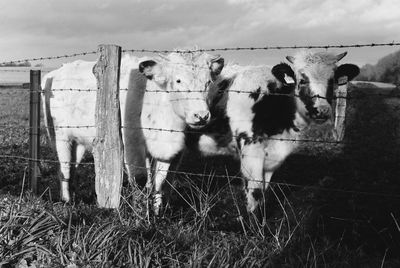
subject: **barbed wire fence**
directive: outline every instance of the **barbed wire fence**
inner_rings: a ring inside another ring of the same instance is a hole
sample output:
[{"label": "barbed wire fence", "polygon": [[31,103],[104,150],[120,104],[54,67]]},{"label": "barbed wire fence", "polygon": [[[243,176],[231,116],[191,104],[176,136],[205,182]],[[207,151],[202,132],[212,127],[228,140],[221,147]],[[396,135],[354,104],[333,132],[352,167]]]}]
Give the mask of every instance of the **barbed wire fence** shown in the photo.
[{"label": "barbed wire fence", "polygon": [[[276,50],[293,49],[319,49],[342,48],[360,48],[371,47],[400,46],[400,42],[394,42],[387,43],[352,44],[348,45],[324,45],[276,46],[252,47],[232,47],[185,50],[160,50],[138,49],[130,49],[122,50],[122,53],[170,53],[174,52],[184,54],[193,53],[235,51]],[[0,72],[29,72],[32,74],[31,70],[13,70],[1,69],[1,66],[16,64],[25,62],[49,60],[79,57],[80,56],[95,55],[98,51],[91,51],[64,55],[32,58],[9,61],[0,62]],[[339,192],[353,194],[377,196],[400,199],[400,195],[375,192],[356,191],[315,186],[307,186],[288,183],[276,182],[269,182],[269,184],[275,184],[289,187],[310,188],[326,191]],[[49,159],[41,158],[37,155],[34,157],[26,157],[15,155],[0,154],[0,158],[7,159],[17,159],[26,161],[35,165],[31,170],[38,168],[37,163],[43,163],[60,164],[60,161]],[[326,144],[341,145],[349,145],[350,143],[346,141],[320,140],[310,139],[289,139],[268,137],[268,139],[286,142],[300,142]],[[348,100],[366,98],[374,98],[378,97],[387,98],[400,98],[400,94],[391,94],[379,93],[369,94],[365,93],[354,96],[349,95],[345,96],[336,96],[332,99],[344,99]],[[61,88],[56,88],[51,91],[82,92],[97,92],[97,89]],[[38,125],[34,126],[30,125],[25,131],[29,133],[31,137],[40,135],[40,129],[44,129],[48,128]],[[210,176],[205,174],[167,170],[171,173],[189,176]],[[183,132],[178,130],[159,128],[137,128],[143,130],[167,132]],[[82,128],[87,129],[96,127],[92,125],[80,126],[58,126],[55,128],[77,129]],[[30,94],[44,94],[47,92],[36,85],[36,87],[30,87]],[[0,127],[2,131],[18,128],[14,125],[2,124]],[[175,93],[175,91],[167,90],[151,91],[153,93]],[[300,95],[288,94],[274,94],[277,95],[300,98]],[[240,94],[249,94],[249,91],[238,91],[233,92]],[[199,133],[196,131],[185,130],[185,134]],[[204,91],[188,90],[187,93],[196,92],[202,92]],[[94,165],[94,163],[80,163],[83,165]],[[36,101],[35,105],[40,107],[40,102]],[[136,168],[148,169],[146,167],[136,166]],[[326,98],[321,96],[315,95],[316,98]],[[121,91],[127,91],[127,88],[122,88]],[[228,179],[236,178],[234,176],[229,176]],[[228,177],[220,175],[213,175],[219,177]],[[36,134],[31,131],[37,130]],[[96,138],[92,136],[87,136],[90,138]],[[43,69],[43,73],[48,72]],[[78,164],[72,162],[68,164]]]}]

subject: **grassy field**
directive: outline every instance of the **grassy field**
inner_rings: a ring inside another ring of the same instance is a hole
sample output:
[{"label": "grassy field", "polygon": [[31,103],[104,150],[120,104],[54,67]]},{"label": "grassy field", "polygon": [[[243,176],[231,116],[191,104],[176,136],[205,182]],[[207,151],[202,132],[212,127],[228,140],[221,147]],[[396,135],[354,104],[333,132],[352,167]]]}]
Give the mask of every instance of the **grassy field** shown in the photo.
[{"label": "grassy field", "polygon": [[[366,97],[378,89],[353,90],[349,108],[345,144],[307,143],[295,154],[291,156],[274,176],[273,181],[281,184],[272,184],[266,195],[266,205],[261,213],[265,220],[259,221],[246,213],[241,186],[237,181],[223,180],[214,175],[238,175],[236,163],[223,159],[202,159],[193,153],[184,158],[198,164],[185,163],[180,170],[203,174],[207,176],[171,176],[169,182],[167,204],[160,218],[147,214],[146,195],[126,185],[123,190],[122,204],[118,212],[96,208],[94,188],[94,171],[91,165],[81,166],[77,172],[78,183],[73,204],[65,205],[58,200],[57,164],[41,161],[42,176],[39,187],[40,197],[31,195],[25,175],[27,164],[25,160],[4,157],[8,155],[28,156],[28,117],[29,95],[26,89],[2,88],[0,92],[0,204],[0,267],[236,267],[400,267],[400,102],[395,92],[383,97]],[[43,134],[41,152],[43,158],[57,160]],[[309,133],[313,139],[322,139],[318,133]],[[84,161],[93,161],[89,155]]]}]

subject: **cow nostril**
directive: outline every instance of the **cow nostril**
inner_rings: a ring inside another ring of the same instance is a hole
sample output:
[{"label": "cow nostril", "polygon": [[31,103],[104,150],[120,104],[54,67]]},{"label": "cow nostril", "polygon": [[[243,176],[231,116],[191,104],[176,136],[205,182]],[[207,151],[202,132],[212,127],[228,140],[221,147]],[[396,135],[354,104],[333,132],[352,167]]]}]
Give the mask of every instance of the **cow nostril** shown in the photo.
[{"label": "cow nostril", "polygon": [[194,117],[200,121],[203,122],[201,121],[205,121],[209,119],[210,115],[210,113],[208,112],[196,112],[198,113],[194,113]]}]

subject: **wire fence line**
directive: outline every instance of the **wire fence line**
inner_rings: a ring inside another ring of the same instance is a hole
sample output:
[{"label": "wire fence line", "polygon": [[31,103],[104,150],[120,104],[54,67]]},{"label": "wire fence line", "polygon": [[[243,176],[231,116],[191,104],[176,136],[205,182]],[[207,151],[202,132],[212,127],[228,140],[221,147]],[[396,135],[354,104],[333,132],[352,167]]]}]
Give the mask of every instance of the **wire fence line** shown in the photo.
[{"label": "wire fence line", "polygon": [[[4,72],[17,73],[28,73],[32,70],[39,70],[43,73],[46,73],[51,71],[40,69],[36,69],[36,66],[35,69],[23,70],[15,70],[5,69],[1,69],[1,66],[0,68],[0,72]],[[18,66],[15,66],[15,68],[18,68]],[[14,68],[13,66],[12,68]]]},{"label": "wire fence line", "polygon": [[[371,43],[349,44],[327,45],[303,45],[281,46],[270,46],[248,47],[234,47],[212,48],[201,48],[184,50],[174,49],[153,49],[155,50],[147,49],[125,49],[121,51],[124,53],[132,52],[141,53],[174,53],[172,52],[181,53],[212,52],[235,51],[243,51],[266,50],[276,50],[299,49],[319,49],[342,48],[353,48],[376,47],[400,46],[400,42],[391,41],[393,42],[379,43]],[[80,56],[92,55],[97,53],[97,51],[87,51],[89,52],[84,52],[69,54],[54,56],[38,57],[7,61],[0,62],[0,66],[9,64],[20,63],[30,61],[38,61],[59,59],[66,58],[70,58]]]},{"label": "wire fence line", "polygon": [[234,47],[212,48],[201,48],[190,50],[192,49],[186,50],[160,50],[138,49],[130,49],[122,50],[122,52],[138,52],[159,53],[170,53],[174,52],[181,53],[207,52],[235,51],[251,50],[249,51],[257,50],[275,50],[298,49],[318,49],[341,48],[353,48],[372,47],[395,46],[399,46],[400,42],[393,42],[395,41],[387,43],[377,43],[355,44],[350,44],[328,45],[303,45],[281,46],[270,46],[248,47]]},{"label": "wire fence line", "polygon": [[[380,43],[344,45],[308,46],[276,46],[254,47],[234,47],[186,50],[157,50],[133,49],[121,50],[125,53],[134,52],[163,53],[169,53],[173,52],[180,53],[215,52],[219,51],[268,50],[295,49],[315,49],[319,48],[323,49],[336,48],[352,48],[371,47],[394,46],[399,46],[400,43],[390,42],[392,43]],[[338,192],[350,194],[357,194],[386,197],[400,199],[400,195],[396,195],[383,193],[378,193],[338,189],[314,186],[309,186],[286,183],[274,182],[267,183],[272,184],[290,187],[307,188],[311,188],[325,191]],[[96,54],[96,51],[92,51],[59,56],[34,58],[0,63],[0,65],[30,61],[48,60],[66,58]],[[328,140],[298,139],[292,139],[268,137],[266,139],[279,141],[292,142],[301,142],[331,144],[354,144],[349,142]],[[386,94],[382,93],[366,94],[361,93],[356,96],[336,96],[328,99],[359,99],[366,97],[400,98],[400,95]],[[11,159],[16,159],[33,162],[38,162],[60,164],[60,161],[49,159],[40,159],[20,156],[8,155],[0,155],[0,158]],[[178,175],[193,176],[222,177],[230,179],[233,178],[243,178],[240,176],[234,176],[214,175],[198,173],[178,171],[160,170]],[[170,133],[182,132],[190,134],[205,134],[198,131],[165,129],[161,128],[152,128],[136,127],[132,129],[138,129],[154,131],[172,132]],[[66,89],[38,90],[31,90],[31,92],[47,93],[52,91],[87,92],[96,92],[98,89],[82,89],[64,88]],[[145,92],[160,93],[193,93],[195,92],[204,93],[206,90],[188,90],[184,91],[166,90],[145,90]],[[65,128],[69,129],[76,128],[95,128],[95,126],[57,126],[56,128]],[[295,94],[270,93],[269,95],[285,96],[299,98],[302,96]],[[247,94],[253,93],[248,91],[234,90],[229,90],[230,93]],[[28,70],[0,70],[1,71],[8,72],[28,72]],[[323,96],[315,95],[309,98],[316,98],[327,99],[329,98]],[[147,167],[135,166],[135,168],[142,169],[148,169]],[[94,165],[94,163],[79,163],[82,165]],[[61,162],[61,164],[78,164],[69,162]],[[242,137],[233,135],[232,138],[240,138]],[[127,91],[127,88],[124,88],[120,91]],[[133,127],[120,127],[122,128],[131,128]],[[96,137],[89,136],[91,139]],[[255,180],[253,181],[262,182]]]},{"label": "wire fence line", "polygon": [[69,54],[54,56],[49,56],[41,57],[31,58],[16,60],[0,62],[0,66],[3,65],[5,65],[19,63],[35,61],[52,60],[56,59],[69,58],[75,57],[82,56],[97,54],[97,51],[88,51],[90,52],[85,52]]},{"label": "wire fence line", "polygon": [[[366,93],[358,92],[354,94],[356,96],[351,96],[352,94],[350,91],[347,96],[339,95],[330,97],[326,97],[318,95],[314,95],[305,98],[313,99],[316,98],[320,99],[331,100],[341,99],[352,100],[362,99],[371,97],[394,98],[400,98],[400,92],[376,93]],[[97,89],[87,89],[67,88],[63,89],[58,87],[57,89],[45,90],[29,90],[29,92],[36,92],[46,94],[53,92],[88,92],[97,92]],[[204,93],[207,91],[201,90],[144,90],[144,92],[157,93],[164,93],[168,94],[175,93]],[[303,98],[303,96],[296,94],[274,93],[270,93],[266,94],[264,93],[260,93],[261,95],[270,96],[283,96],[299,98]],[[228,90],[228,93],[246,94],[250,94],[254,92],[242,90]],[[123,88],[119,91],[129,91],[129,88]],[[222,94],[226,91],[222,91],[216,94]],[[184,100],[187,98],[182,98],[180,99]],[[393,88],[392,91],[396,89]]]},{"label": "wire fence line", "polygon": [[[381,197],[400,199],[400,195],[385,193],[363,191],[351,190],[347,190],[335,188],[322,187],[320,186],[304,185],[282,182],[276,182],[272,181],[266,182],[262,180],[251,179],[250,181],[265,183],[269,185],[277,185],[282,186],[299,188],[306,189],[310,189],[347,194],[363,195]],[[173,170],[157,169],[157,171],[167,172],[175,175],[192,176],[204,177],[221,178],[232,180],[233,179],[245,179],[241,176],[233,175],[226,175],[210,174],[190,172]],[[35,159],[27,157],[12,155],[8,155],[0,154],[0,158],[7,159],[17,159],[27,161],[33,161],[45,163],[78,165],[76,164],[87,166],[94,166],[94,162],[85,162],[81,163],[69,162],[61,162],[56,160],[48,159]],[[133,166],[134,168],[146,170],[153,170],[151,168],[143,166],[139,166],[125,163],[124,164],[128,166]]]},{"label": "wire fence line", "polygon": [[[194,134],[201,135],[213,135],[211,134],[223,135],[224,133],[205,132],[199,131],[189,130],[191,129],[183,130],[167,129],[163,128],[143,127],[131,127],[121,126],[121,129],[130,129],[143,130],[163,132],[176,133]],[[346,145],[350,145],[355,143],[346,142],[342,141],[325,140],[305,139],[296,139],[282,138],[266,137],[262,139],[269,140],[287,142],[294,142],[317,143],[329,144]],[[65,126],[60,126],[48,127],[44,126],[41,128],[56,129],[82,129],[97,128],[93,125],[77,125],[73,126],[67,125]],[[242,136],[238,135],[232,135],[232,138],[242,138]],[[9,125],[10,129],[15,129],[15,127]],[[91,137],[96,138],[93,136],[84,136],[87,137]]]}]

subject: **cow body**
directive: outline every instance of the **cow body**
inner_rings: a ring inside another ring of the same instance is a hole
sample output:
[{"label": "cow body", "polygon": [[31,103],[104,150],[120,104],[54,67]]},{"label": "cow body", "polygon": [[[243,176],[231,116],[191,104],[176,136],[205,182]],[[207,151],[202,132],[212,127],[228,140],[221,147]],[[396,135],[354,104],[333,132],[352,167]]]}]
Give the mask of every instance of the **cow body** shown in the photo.
[{"label": "cow body", "polygon": [[[288,58],[291,65],[282,63],[271,69],[264,67],[247,67],[236,69],[235,73],[227,75],[213,87],[209,90],[209,101],[212,118],[210,123],[196,140],[198,148],[204,155],[231,154],[240,159],[242,175],[247,185],[246,189],[247,205],[248,211],[254,211],[258,206],[260,199],[268,185],[273,174],[296,148],[306,128],[317,127],[331,118],[330,104],[339,76],[346,75],[351,79],[358,74],[358,66],[347,64],[338,67],[336,64],[345,54],[336,55],[324,52],[315,53],[307,51]],[[212,128],[213,122],[222,121],[230,127],[219,131],[217,127]]]},{"label": "cow body", "polygon": [[[162,172],[156,173],[156,192],[158,192],[165,178],[171,159],[184,147],[184,136],[183,132],[186,127],[201,128],[209,122],[209,114],[204,92],[213,76],[218,76],[224,63],[222,58],[213,59],[210,55],[203,53],[187,56],[177,53],[172,53],[165,57],[152,60],[145,58],[138,58],[131,55],[124,56],[121,61],[120,88],[126,90],[120,90],[120,98],[123,139],[125,147],[125,161],[130,180],[136,180],[142,187],[147,179],[147,175],[140,176],[151,168],[146,162],[146,157],[154,157],[156,168]],[[76,61],[65,65],[59,69],[49,73],[44,77],[42,87],[45,91],[44,98],[44,107],[50,139],[55,146],[60,163],[61,179],[61,197],[63,201],[70,201],[69,186],[68,182],[72,175],[73,165],[77,166],[81,160],[85,151],[91,151],[95,135],[95,107],[97,82],[92,72],[95,62]],[[156,198],[156,207],[161,202],[161,198]]]}]

